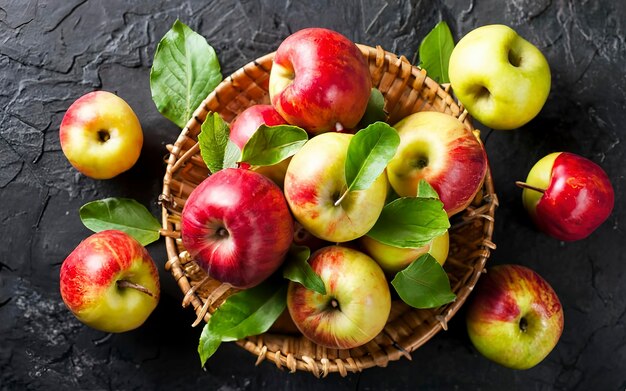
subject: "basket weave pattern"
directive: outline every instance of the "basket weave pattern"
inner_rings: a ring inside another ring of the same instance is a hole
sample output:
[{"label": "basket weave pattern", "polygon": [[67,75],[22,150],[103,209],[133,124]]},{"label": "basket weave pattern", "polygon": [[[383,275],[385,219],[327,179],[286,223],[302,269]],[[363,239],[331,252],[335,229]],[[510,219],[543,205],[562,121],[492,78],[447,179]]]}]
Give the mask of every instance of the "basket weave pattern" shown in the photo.
[{"label": "basket weave pattern", "polygon": [[[401,357],[411,358],[409,353],[423,344],[441,329],[447,329],[447,323],[465,301],[483,271],[491,250],[495,249],[492,237],[497,201],[489,169],[481,189],[468,209],[453,217],[450,232],[450,252],[445,268],[457,298],[454,302],[435,309],[416,310],[397,300],[393,302],[390,316],[384,330],[372,341],[362,346],[347,350],[330,349],[316,345],[298,333],[292,333],[276,328],[262,335],[245,338],[236,343],[258,357],[257,364],[264,360],[270,360],[280,368],[285,367],[292,371],[301,370],[308,371],[319,377],[338,371],[342,376],[373,366],[386,366],[389,361],[397,360]],[[225,121],[230,122],[244,109],[255,104],[269,104],[268,84],[273,55],[270,53],[244,66],[222,82],[200,105],[173,145],[168,145],[169,154],[162,193],[159,198],[162,208],[162,221],[168,258],[166,266],[184,294],[183,306],[192,305],[197,315],[196,325],[207,320],[225,299],[236,290],[211,278],[189,257],[180,238],[180,218],[184,204],[191,191],[208,176],[209,172],[200,155],[197,138],[208,112],[218,112]],[[382,49],[358,45],[369,64],[373,85],[383,93],[389,123],[393,124],[410,113],[426,110],[445,112],[458,118],[477,136],[466,110],[457,104],[448,90],[426,76],[426,72],[411,65],[406,58],[396,56]]]}]

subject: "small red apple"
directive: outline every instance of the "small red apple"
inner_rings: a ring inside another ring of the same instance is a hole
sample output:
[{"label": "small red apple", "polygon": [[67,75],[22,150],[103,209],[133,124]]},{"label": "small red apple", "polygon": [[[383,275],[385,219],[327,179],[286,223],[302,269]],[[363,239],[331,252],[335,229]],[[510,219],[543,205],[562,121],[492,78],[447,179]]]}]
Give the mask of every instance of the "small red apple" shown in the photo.
[{"label": "small red apple", "polygon": [[59,134],[62,151],[72,165],[83,174],[96,179],[109,179],[131,168],[139,158],[143,142],[143,135],[140,122],[130,106],[121,98],[112,93],[104,91],[95,91],[84,95],[75,101],[67,110],[60,126]]},{"label": "small red apple", "polygon": [[92,235],[80,243],[63,262],[60,272],[60,290],[63,301],[73,314],[82,322],[96,329],[108,332],[123,332],[137,328],[145,321],[158,304],[160,291],[159,277],[157,268],[149,254],[141,244],[126,233],[115,230],[107,230]]},{"label": "small red apple", "polygon": [[290,35],[280,44],[275,54],[269,80],[269,92],[272,103],[278,112],[291,124],[302,127],[312,134],[355,127],[365,112],[371,91],[372,85],[368,64],[358,47],[344,35],[331,30],[320,28],[307,28]]},{"label": "small red apple", "polygon": [[469,336],[476,349],[487,358],[507,367],[515,369],[528,369],[538,364],[554,349],[562,333],[564,322],[563,308],[558,297],[553,289],[544,279],[531,269],[518,265],[499,265],[490,268],[486,274],[479,281],[468,305],[466,321]]},{"label": "small red apple", "polygon": [[187,200],[182,213],[181,231],[183,244],[195,261],[212,277],[220,281],[242,289],[253,287],[267,278],[281,265],[293,239],[293,219],[290,213],[284,196],[279,187],[263,175],[250,170],[229,168],[219,171],[211,175],[192,191]]},{"label": "small red apple", "polygon": [[601,225],[610,215],[614,206],[614,191],[608,176],[602,168],[590,160],[575,154],[566,152],[556,152],[548,155],[538,161],[531,169],[525,182],[517,182],[518,186],[523,187],[523,202],[532,219],[540,230],[560,240],[567,241],[579,240],[587,237]]},{"label": "small red apple", "polygon": [[316,251],[309,260],[311,267],[324,283],[326,291],[325,296],[296,282],[290,282],[287,297],[287,307],[294,322],[303,335],[320,345],[336,349],[348,349],[365,344],[381,332],[385,325],[391,309],[391,298],[389,288],[383,271],[373,259],[361,252],[350,248],[339,246],[329,246]]}]

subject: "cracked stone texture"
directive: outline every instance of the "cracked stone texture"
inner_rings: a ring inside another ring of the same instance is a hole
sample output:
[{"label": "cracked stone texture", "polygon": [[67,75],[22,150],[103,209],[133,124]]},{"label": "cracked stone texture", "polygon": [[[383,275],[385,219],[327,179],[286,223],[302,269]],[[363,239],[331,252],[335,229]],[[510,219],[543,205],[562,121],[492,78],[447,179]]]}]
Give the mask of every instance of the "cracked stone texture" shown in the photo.
[{"label": "cracked stone texture", "polygon": [[[0,236],[5,240],[0,252],[0,389],[215,389],[219,390],[290,389],[421,389],[626,389],[626,261],[622,220],[626,220],[623,200],[626,123],[626,3],[617,1],[514,0],[510,1],[376,1],[174,1],[0,0],[0,153]],[[165,145],[174,141],[179,130],[156,111],[149,91],[149,72],[156,44],[177,17],[203,35],[218,53],[225,76],[255,58],[273,50],[290,33],[307,26],[321,26],[341,31],[356,42],[377,45],[413,60],[421,39],[440,19],[448,22],[456,39],[478,26],[493,23],[507,23],[542,50],[551,65],[553,84],[548,102],[538,117],[520,130],[501,133],[482,129],[499,198],[494,239],[498,246],[488,264],[521,263],[538,271],[557,290],[565,310],[565,330],[558,346],[539,366],[527,371],[508,370],[486,360],[471,346],[464,327],[463,310],[451,321],[449,331],[440,333],[413,354],[413,361],[403,360],[342,378],[334,374],[322,382],[307,373],[289,374],[266,362],[255,368],[253,356],[233,344],[223,344],[203,372],[196,351],[200,328],[190,328],[194,318],[191,310],[180,308],[182,295],[170,275],[162,269],[167,257],[162,241],[147,247],[160,266],[163,291],[160,305],[144,326],[134,331],[108,337],[79,323],[65,308],[58,292],[59,266],[67,254],[90,233],[78,220],[78,207],[89,201],[110,196],[134,197],[158,216],[157,198],[161,188]],[[588,239],[572,243],[560,242],[535,231],[522,207],[520,190],[513,186],[542,155],[559,150],[575,152],[598,162],[610,175],[618,198],[610,219]],[[133,169],[110,181],[95,181],[80,174],[63,158],[57,131],[65,110],[80,95],[98,89],[113,91],[126,100],[139,115],[146,138],[141,157]]]}]

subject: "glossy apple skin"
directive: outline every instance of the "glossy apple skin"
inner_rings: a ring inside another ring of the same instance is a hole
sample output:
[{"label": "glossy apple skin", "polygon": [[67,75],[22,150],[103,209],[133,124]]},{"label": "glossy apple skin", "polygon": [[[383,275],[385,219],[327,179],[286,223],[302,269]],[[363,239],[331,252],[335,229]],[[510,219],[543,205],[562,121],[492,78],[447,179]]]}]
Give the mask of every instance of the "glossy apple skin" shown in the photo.
[{"label": "glossy apple skin", "polygon": [[[515,369],[528,369],[538,364],[551,352],[558,342],[563,331],[564,321],[563,309],[559,299],[552,287],[540,276],[529,268],[518,265],[500,265],[489,268],[487,274],[480,278],[468,305],[466,321],[469,336],[476,349],[487,358],[507,367]],[[526,325],[525,331],[520,327],[525,321]]]},{"label": "glossy apple skin", "polygon": [[400,144],[394,157],[387,166],[387,173],[390,184],[398,195],[415,197],[420,180],[424,179],[437,191],[447,213],[450,217],[463,210],[470,204],[482,185],[488,166],[487,156],[483,146],[470,131],[456,118],[444,113],[427,111],[411,114],[394,125],[400,137]]},{"label": "glossy apple skin", "polygon": [[356,126],[366,110],[372,86],[369,66],[362,53],[354,43],[341,34],[331,30],[320,28],[307,28],[290,35],[280,44],[275,54],[269,80],[269,92],[272,104],[281,115],[291,124],[302,127],[312,134],[316,134],[343,128],[352,128]]},{"label": "glossy apple skin", "polygon": [[189,196],[182,212],[181,234],[183,244],[194,260],[213,278],[241,289],[245,289],[257,285],[268,277],[281,265],[293,239],[293,220],[282,192],[275,184],[261,174],[249,170],[232,168],[219,171],[205,179]]},{"label": "glossy apple skin", "polygon": [[388,245],[380,242],[368,236],[364,236],[360,239],[360,243],[366,253],[376,261],[387,274],[391,276],[407,267],[414,261],[424,254],[428,253],[434,257],[439,264],[443,265],[447,258],[449,250],[449,235],[447,231],[445,233],[435,238],[427,245],[417,248],[402,248]]},{"label": "glossy apple skin", "polygon": [[348,146],[353,135],[333,132],[319,135],[310,139],[293,157],[286,172],[284,191],[291,210],[295,218],[308,232],[321,239],[337,243],[350,241],[365,235],[375,223],[383,208],[387,192],[387,180],[384,171],[367,190],[351,191],[338,207],[335,202],[347,187],[344,169]]},{"label": "glossy apple skin", "polygon": [[309,261],[312,268],[324,281],[326,296],[309,289],[298,283],[290,282],[287,297],[287,307],[294,322],[302,334],[317,344],[334,349],[350,349],[367,343],[382,331],[388,318],[391,307],[390,291],[382,269],[370,257],[359,251],[345,247],[329,246],[319,250],[312,255]]},{"label": "glossy apple skin", "polygon": [[449,67],[449,78],[454,93],[473,117],[485,125],[494,129],[512,129],[520,127],[528,122],[538,114],[546,101],[550,91],[551,79],[549,64],[539,49],[521,37],[510,27],[502,25],[486,25],[471,31],[458,42],[450,56]]},{"label": "glossy apple skin", "polygon": [[[259,104],[248,107],[237,116],[230,126],[230,133],[229,138],[242,150],[247,142],[261,125],[274,126],[287,124],[286,120],[270,105],[263,105]],[[253,170],[262,174],[270,179],[282,189],[285,175],[290,159],[289,158],[273,165],[252,167]]]},{"label": "glossy apple skin", "polygon": [[85,175],[95,179],[109,179],[131,168],[139,158],[143,142],[143,135],[140,122],[130,106],[122,99],[114,94],[104,91],[94,91],[79,98],[69,107],[64,116],[60,127],[59,134],[62,151],[72,165],[79,171]]},{"label": "glossy apple skin", "polygon": [[[115,230],[106,230],[92,235],[81,242],[65,259],[60,269],[60,291],[62,299],[70,311],[82,322],[91,327],[102,331],[118,333],[128,331],[141,326],[158,304],[160,292],[159,276],[157,268],[149,254],[142,245],[126,233]],[[122,288],[117,286],[118,280],[126,280],[143,286],[152,294],[150,295],[132,288]]]},{"label": "glossy apple skin", "polygon": [[560,240],[567,241],[573,241],[586,238],[600,226],[610,215],[614,206],[614,191],[608,176],[602,168],[590,160],[576,154],[565,152],[557,152],[548,155],[538,161],[531,169],[525,183],[546,190],[543,194],[537,191],[529,189],[523,189],[523,202],[532,219],[540,230]]}]

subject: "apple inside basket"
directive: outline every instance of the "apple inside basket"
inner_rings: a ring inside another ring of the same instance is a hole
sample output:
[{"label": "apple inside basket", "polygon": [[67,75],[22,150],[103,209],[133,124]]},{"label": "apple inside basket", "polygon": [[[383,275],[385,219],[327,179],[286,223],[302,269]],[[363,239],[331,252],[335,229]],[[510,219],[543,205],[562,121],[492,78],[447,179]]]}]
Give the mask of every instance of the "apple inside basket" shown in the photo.
[{"label": "apple inside basket", "polygon": [[[488,168],[482,187],[469,207],[451,218],[449,255],[444,267],[457,300],[440,307],[426,310],[412,308],[400,300],[394,300],[385,328],[370,343],[351,349],[330,349],[315,344],[300,334],[290,321],[289,315],[281,316],[267,333],[238,340],[238,344],[258,357],[257,363],[267,359],[292,371],[305,370],[322,377],[331,372],[338,372],[342,375],[374,366],[385,366],[388,362],[406,356],[427,341],[440,330],[447,328],[447,323],[465,301],[483,271],[491,250],[495,248],[492,238],[497,200]],[[270,53],[248,64],[223,81],[200,105],[173,145],[168,146],[169,154],[161,199],[163,210],[162,223],[166,232],[167,268],[172,274],[184,294],[183,306],[192,305],[198,317],[197,323],[208,320],[212,314],[235,289],[210,278],[187,254],[180,238],[180,226],[182,209],[189,195],[210,173],[201,157],[197,142],[202,123],[210,112],[216,112],[228,123],[249,106],[269,103],[268,83],[274,53]],[[420,111],[440,111],[456,117],[478,138],[467,113],[444,88],[426,76],[426,72],[413,66],[403,57],[398,57],[381,49],[358,45],[368,62],[373,86],[383,93],[388,123],[393,124],[412,113]]]}]

